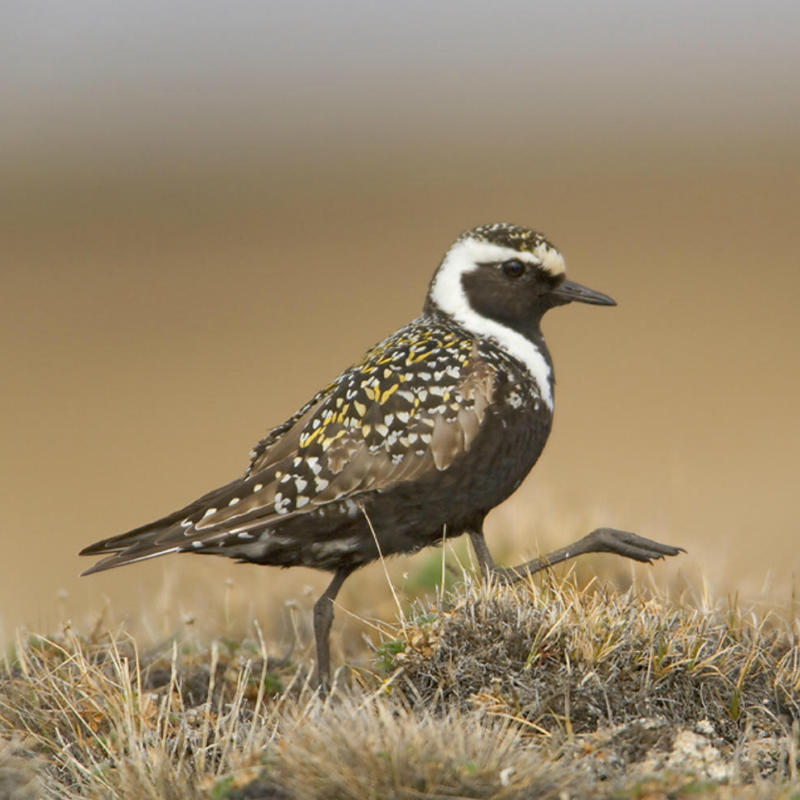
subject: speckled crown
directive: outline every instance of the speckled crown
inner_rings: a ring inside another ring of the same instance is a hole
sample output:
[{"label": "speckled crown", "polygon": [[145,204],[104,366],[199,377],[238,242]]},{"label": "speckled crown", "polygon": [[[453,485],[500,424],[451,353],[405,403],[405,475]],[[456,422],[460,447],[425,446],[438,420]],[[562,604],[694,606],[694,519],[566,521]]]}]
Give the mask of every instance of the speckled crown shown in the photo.
[{"label": "speckled crown", "polygon": [[466,239],[477,239],[485,241],[504,247],[508,247],[516,250],[533,253],[543,245],[548,249],[557,250],[554,245],[538,232],[524,226],[503,222],[481,225],[464,232],[459,236],[457,241],[462,241]]}]

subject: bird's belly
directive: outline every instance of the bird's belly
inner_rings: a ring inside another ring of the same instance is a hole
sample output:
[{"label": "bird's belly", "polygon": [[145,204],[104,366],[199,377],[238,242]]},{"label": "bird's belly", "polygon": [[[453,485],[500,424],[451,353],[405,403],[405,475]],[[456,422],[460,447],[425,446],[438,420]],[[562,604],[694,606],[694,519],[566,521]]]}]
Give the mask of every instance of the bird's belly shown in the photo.
[{"label": "bird's belly", "polygon": [[445,534],[449,537],[460,536],[465,530],[479,524],[487,513],[514,492],[540,456],[550,430],[549,418],[542,424],[531,424],[524,420],[498,418],[495,430],[487,428],[476,440],[468,454],[447,469],[422,481],[398,485],[384,497],[375,497],[367,507],[384,554],[414,551],[441,540]]}]

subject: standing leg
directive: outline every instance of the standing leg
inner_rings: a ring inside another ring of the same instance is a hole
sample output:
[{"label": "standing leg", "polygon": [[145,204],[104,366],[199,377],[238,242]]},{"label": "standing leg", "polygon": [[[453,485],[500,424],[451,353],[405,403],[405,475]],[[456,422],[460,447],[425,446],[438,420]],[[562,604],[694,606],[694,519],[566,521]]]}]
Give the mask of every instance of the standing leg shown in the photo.
[{"label": "standing leg", "polygon": [[469,533],[480,568],[484,575],[494,575],[506,582],[514,582],[548,567],[583,554],[593,552],[606,552],[626,557],[645,563],[668,556],[673,556],[686,551],[682,548],[666,545],[641,537],[636,534],[609,528],[601,528],[593,531],[581,539],[568,546],[554,551],[540,558],[534,559],[514,567],[502,568],[495,565],[487,547],[482,529]]},{"label": "standing leg", "polygon": [[471,531],[469,535],[478,564],[482,574],[487,577],[498,569],[497,568],[486,543],[481,525],[481,530],[475,532]]},{"label": "standing leg", "polygon": [[350,570],[338,570],[327,588],[314,605],[313,616],[317,658],[317,672],[316,681],[322,695],[324,696],[328,693],[330,686],[330,630],[334,615],[333,608],[333,601],[337,595],[343,583],[350,573]]}]

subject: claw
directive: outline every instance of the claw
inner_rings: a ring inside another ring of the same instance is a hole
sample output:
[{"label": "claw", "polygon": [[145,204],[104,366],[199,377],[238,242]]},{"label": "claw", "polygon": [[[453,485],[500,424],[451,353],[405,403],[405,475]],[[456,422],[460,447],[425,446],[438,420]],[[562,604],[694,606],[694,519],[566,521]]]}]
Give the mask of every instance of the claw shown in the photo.
[{"label": "claw", "polygon": [[660,559],[666,556],[674,556],[686,551],[682,548],[663,544],[640,536],[634,533],[608,528],[602,528],[593,531],[583,540],[587,546],[586,552],[609,552],[643,562],[649,562],[654,559]]}]

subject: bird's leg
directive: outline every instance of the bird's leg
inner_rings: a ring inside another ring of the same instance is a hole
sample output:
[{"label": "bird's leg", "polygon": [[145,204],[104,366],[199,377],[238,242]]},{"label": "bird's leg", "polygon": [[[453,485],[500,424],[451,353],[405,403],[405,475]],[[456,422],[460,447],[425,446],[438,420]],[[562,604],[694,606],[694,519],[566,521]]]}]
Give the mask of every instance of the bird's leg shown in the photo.
[{"label": "bird's leg", "polygon": [[479,531],[470,531],[469,535],[478,564],[482,574],[487,577],[498,569],[495,564],[487,545],[481,528]]},{"label": "bird's leg", "polygon": [[540,558],[536,558],[513,567],[502,568],[496,566],[487,547],[482,530],[470,532],[470,536],[481,571],[486,576],[493,575],[505,582],[511,583],[561,562],[589,552],[605,552],[627,557],[640,562],[649,563],[653,560],[686,552],[683,548],[666,545],[645,538],[632,533],[609,528],[598,528],[572,544],[554,551]]},{"label": "bird's leg", "polygon": [[350,575],[350,570],[339,569],[335,574],[330,584],[314,605],[313,616],[317,658],[317,669],[316,682],[323,697],[327,694],[330,688],[330,631],[334,615],[333,602],[346,578]]}]

